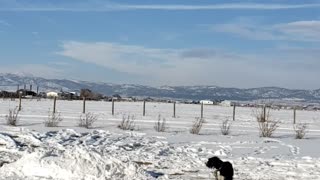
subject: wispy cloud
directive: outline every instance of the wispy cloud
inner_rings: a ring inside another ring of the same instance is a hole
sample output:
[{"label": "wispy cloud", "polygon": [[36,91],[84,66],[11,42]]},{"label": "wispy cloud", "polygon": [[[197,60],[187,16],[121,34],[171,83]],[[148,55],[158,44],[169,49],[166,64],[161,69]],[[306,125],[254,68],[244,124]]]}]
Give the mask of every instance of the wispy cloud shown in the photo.
[{"label": "wispy cloud", "polygon": [[121,8],[129,10],[160,10],[213,10],[226,9],[224,10],[230,9],[228,10],[237,9],[242,9],[246,10],[250,9],[255,10],[270,10],[291,9],[312,8],[319,8],[320,4],[298,4],[294,5],[286,4],[267,4],[245,3],[232,3],[230,4],[220,4],[198,5],[121,5]]},{"label": "wispy cloud", "polygon": [[63,78],[65,73],[61,68],[55,68],[51,66],[39,64],[20,64],[18,65],[14,64],[12,65],[5,65],[0,67],[0,72],[5,73],[11,73],[30,74],[31,71],[32,73],[32,75],[48,78]]},{"label": "wispy cloud", "polygon": [[[265,86],[271,85],[275,86],[296,87],[296,80],[309,79],[303,83],[310,83],[316,80],[320,64],[315,56],[306,51],[302,51],[292,54],[292,52],[282,52],[282,50],[274,50],[270,53],[252,55],[250,54],[239,54],[216,49],[207,48],[191,49],[162,49],[150,48],[137,45],[128,45],[106,42],[87,42],[67,41],[62,44],[62,49],[58,54],[72,59],[78,61],[103,67],[107,69],[112,69],[118,72],[139,76],[145,83],[155,85],[184,85],[207,84],[212,84],[224,86],[246,87]],[[310,65],[314,68],[306,70],[305,67],[310,67]]]},{"label": "wispy cloud", "polygon": [[300,21],[278,24],[273,24],[269,25],[256,23],[251,23],[235,22],[223,24],[209,25],[209,29],[210,29],[216,32],[229,33],[241,37],[249,39],[258,40],[275,40],[298,41],[308,41],[315,42],[320,41],[320,21],[316,20],[309,21]]},{"label": "wispy cloud", "polygon": [[3,20],[0,20],[0,25],[7,26],[11,26],[11,24]]},{"label": "wispy cloud", "polygon": [[213,4],[197,5],[175,4],[121,4],[108,1],[94,1],[67,3],[60,4],[56,3],[55,4],[43,3],[23,3],[15,1],[13,3],[9,3],[6,0],[2,5],[0,0],[0,11],[57,11],[80,12],[96,12],[119,11],[142,10],[153,10],[179,11],[184,11],[219,10],[272,10],[295,9],[320,8],[320,3],[306,4],[291,4],[253,3],[235,3]]}]

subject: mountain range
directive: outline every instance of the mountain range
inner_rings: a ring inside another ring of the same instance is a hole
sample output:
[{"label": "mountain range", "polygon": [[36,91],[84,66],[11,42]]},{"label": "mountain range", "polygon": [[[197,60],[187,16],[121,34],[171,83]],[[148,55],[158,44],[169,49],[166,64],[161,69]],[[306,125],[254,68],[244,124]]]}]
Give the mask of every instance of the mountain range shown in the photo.
[{"label": "mountain range", "polygon": [[108,96],[116,94],[123,96],[147,97],[180,99],[197,100],[207,99],[214,100],[228,100],[249,101],[265,99],[284,100],[297,100],[309,102],[320,101],[320,89],[314,90],[299,90],[274,87],[248,88],[249,89],[232,88],[228,88],[216,86],[168,86],[154,87],[142,85],[130,84],[118,84],[98,82],[79,81],[63,79],[48,79],[39,77],[35,77],[31,75],[11,74],[0,74],[0,90],[15,91],[18,87],[23,88],[25,84],[28,89],[32,84],[34,89],[39,86],[40,91],[73,91],[78,92],[84,88],[90,89],[95,92],[103,94]]}]

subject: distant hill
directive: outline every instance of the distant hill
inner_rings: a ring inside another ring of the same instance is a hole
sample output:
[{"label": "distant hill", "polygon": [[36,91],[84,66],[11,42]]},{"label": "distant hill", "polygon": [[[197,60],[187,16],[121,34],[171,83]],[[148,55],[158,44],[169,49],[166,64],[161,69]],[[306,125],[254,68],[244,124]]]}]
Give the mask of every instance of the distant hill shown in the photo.
[{"label": "distant hill", "polygon": [[299,99],[305,101],[320,101],[320,89],[314,90],[295,90],[276,87],[268,87],[244,89],[234,88],[227,88],[215,86],[169,86],[155,87],[131,84],[118,84],[95,82],[80,81],[61,79],[47,79],[38,77],[34,77],[30,75],[6,74],[0,74],[0,90],[16,91],[18,84],[22,89],[25,83],[28,89],[31,83],[36,90],[36,86],[40,86],[40,91],[60,91],[61,89],[65,91],[74,91],[79,92],[80,89],[85,88],[107,95],[119,94],[122,96],[136,96],[145,97],[170,98],[196,100],[206,99],[217,100],[232,100],[249,101],[263,99]]}]

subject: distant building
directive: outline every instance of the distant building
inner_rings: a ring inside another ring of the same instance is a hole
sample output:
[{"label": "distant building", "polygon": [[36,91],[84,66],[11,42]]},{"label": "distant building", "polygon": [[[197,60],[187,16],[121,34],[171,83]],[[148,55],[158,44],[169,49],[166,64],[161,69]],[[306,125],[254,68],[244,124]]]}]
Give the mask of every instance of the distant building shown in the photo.
[{"label": "distant building", "polygon": [[220,102],[220,104],[219,105],[227,107],[230,106],[232,106],[232,102],[227,100]]},{"label": "distant building", "polygon": [[15,93],[23,95],[24,97],[31,98],[38,95],[37,94],[37,93],[33,91],[21,89],[19,90]]},{"label": "distant building", "polygon": [[58,97],[58,93],[56,92],[49,92],[45,95],[47,95],[47,98],[51,98]]},{"label": "distant building", "polygon": [[215,103],[213,101],[207,100],[202,100],[201,99],[200,104],[208,105],[212,105]]}]

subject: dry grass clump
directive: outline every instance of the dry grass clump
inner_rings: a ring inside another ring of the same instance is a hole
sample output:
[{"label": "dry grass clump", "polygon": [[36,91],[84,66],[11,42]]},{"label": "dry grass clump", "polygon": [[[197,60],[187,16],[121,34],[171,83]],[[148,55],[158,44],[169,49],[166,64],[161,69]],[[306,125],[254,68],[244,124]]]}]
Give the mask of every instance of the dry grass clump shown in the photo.
[{"label": "dry grass clump", "polygon": [[160,116],[159,114],[158,119],[155,123],[154,128],[157,132],[165,132],[168,127],[166,121],[166,119],[164,118],[161,119],[161,114]]},{"label": "dry grass clump", "polygon": [[118,126],[118,128],[122,129],[123,130],[131,130],[131,131],[135,130],[135,125],[134,118],[133,114],[132,116],[128,115],[128,116],[123,115],[123,116],[122,120]]},{"label": "dry grass clump", "polygon": [[299,123],[301,124],[296,124],[294,125],[295,137],[297,139],[303,139],[307,132],[308,128],[306,123]]},{"label": "dry grass clump", "polygon": [[197,117],[193,123],[191,128],[190,131],[191,134],[197,134],[197,135],[199,134],[201,130],[203,125],[205,122],[204,118],[201,118]]},{"label": "dry grass clump", "polygon": [[16,126],[18,121],[19,111],[17,107],[14,109],[9,109],[9,111],[8,115],[5,116],[6,122],[7,120],[7,125]]},{"label": "dry grass clump", "polygon": [[79,125],[80,127],[84,127],[88,129],[94,126],[92,125],[98,120],[98,116],[93,113],[85,113],[87,114],[82,114],[80,117],[79,121]]},{"label": "dry grass clump", "polygon": [[258,123],[258,127],[259,131],[261,137],[271,137],[277,129],[279,126],[280,121],[276,121],[272,120],[271,116],[270,109],[263,108],[263,109],[259,111],[259,110],[256,111],[255,116]]},{"label": "dry grass clump", "polygon": [[48,116],[47,121],[46,119],[44,123],[46,127],[57,127],[58,125],[63,119],[61,116],[61,113],[54,113],[49,111],[48,114]]},{"label": "dry grass clump", "polygon": [[229,119],[227,119],[223,121],[221,127],[220,127],[222,135],[229,135],[230,134],[231,122]]}]

